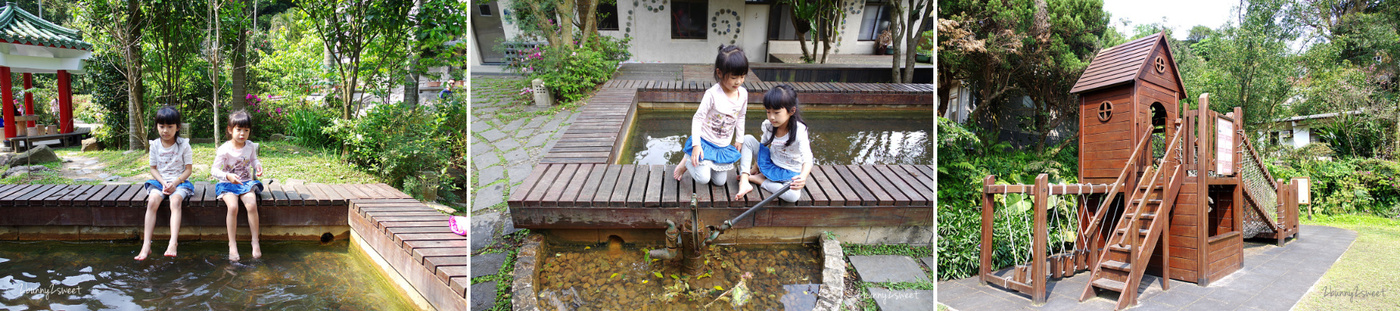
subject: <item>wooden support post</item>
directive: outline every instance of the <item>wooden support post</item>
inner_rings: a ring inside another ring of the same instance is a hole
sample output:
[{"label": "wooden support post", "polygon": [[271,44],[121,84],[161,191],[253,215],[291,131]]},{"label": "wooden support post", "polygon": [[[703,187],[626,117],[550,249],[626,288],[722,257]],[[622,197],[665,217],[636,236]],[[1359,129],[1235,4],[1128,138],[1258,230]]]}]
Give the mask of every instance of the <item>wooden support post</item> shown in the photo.
[{"label": "wooden support post", "polygon": [[1047,301],[1047,281],[1046,268],[1047,264],[1046,253],[1048,231],[1046,221],[1049,190],[1048,181],[1048,174],[1041,174],[1037,176],[1033,193],[1034,199],[1033,207],[1034,211],[1033,254],[1031,269],[1032,291],[1033,302],[1041,305]]},{"label": "wooden support post", "polygon": [[1202,221],[1196,226],[1197,236],[1197,262],[1196,272],[1198,276],[1198,284],[1204,286],[1209,283],[1208,274],[1208,233],[1206,220],[1209,216],[1208,185],[1208,173],[1214,166],[1214,156],[1215,152],[1214,143],[1215,139],[1210,137],[1215,137],[1213,123],[1215,122],[1213,111],[1209,110],[1209,93],[1204,93],[1199,96],[1198,102],[1197,123],[1196,127],[1199,144],[1197,151],[1197,189],[1196,203],[1197,213]]},{"label": "wooden support post", "polygon": [[985,190],[990,186],[995,184],[995,175],[989,175],[984,178],[983,185],[984,185],[982,197],[982,212],[980,264],[980,273],[981,285],[990,281],[992,265],[993,249],[993,232],[994,206],[993,194],[986,193]]},{"label": "wooden support post", "polygon": [[19,125],[15,121],[15,107],[11,88],[10,67],[6,66],[0,66],[0,102],[3,102],[3,108],[4,124],[4,138],[7,140],[17,136],[17,129]]},{"label": "wooden support post", "polygon": [[[1233,137],[1233,154],[1232,170],[1235,176],[1232,178],[1235,182],[1233,193],[1232,211],[1233,215],[1232,225],[1233,231],[1239,231],[1243,233],[1244,198],[1244,183],[1242,169],[1243,153],[1248,151],[1243,147],[1245,132],[1243,126],[1243,111],[1241,107],[1235,107],[1233,110],[1233,126],[1236,133]],[[1262,163],[1263,159],[1256,159]]]},{"label": "wooden support post", "polygon": [[72,102],[71,81],[70,74],[65,70],[57,70],[58,95],[60,129],[61,133],[72,133],[74,128]]},{"label": "wooden support post", "polygon": [[[24,101],[25,110],[28,115],[35,116],[40,115],[34,109],[32,93],[27,91],[29,89],[33,87],[33,80],[32,73],[22,73],[23,80],[22,83],[25,90],[23,99]],[[35,127],[35,122],[33,121],[26,121],[26,127]]]}]

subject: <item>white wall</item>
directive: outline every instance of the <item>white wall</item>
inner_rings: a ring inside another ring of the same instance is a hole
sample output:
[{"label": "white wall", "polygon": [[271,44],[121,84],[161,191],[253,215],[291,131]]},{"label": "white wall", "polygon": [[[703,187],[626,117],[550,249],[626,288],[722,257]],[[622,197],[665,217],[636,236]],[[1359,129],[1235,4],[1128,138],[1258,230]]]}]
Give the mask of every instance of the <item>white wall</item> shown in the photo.
[{"label": "white wall", "polygon": [[[733,43],[744,49],[751,62],[764,62],[770,53],[801,54],[797,41],[767,41],[770,4],[747,4],[742,0],[709,0],[707,17],[733,20],[732,15],[716,15],[722,9],[738,11],[741,24],[737,38],[733,33],[722,35],[713,27],[708,26],[706,39],[671,39],[671,0],[618,1],[618,13],[619,30],[598,31],[603,35],[621,38],[631,36],[632,61],[643,62],[692,63],[712,63],[719,45]],[[874,50],[874,41],[858,41],[865,0],[847,0],[846,5],[862,7],[861,14],[848,14],[840,41],[834,42],[832,54],[871,54]],[[506,38],[518,38],[521,32],[517,26],[503,19],[504,31]],[[469,42],[472,53],[479,52],[474,34]],[[498,0],[500,7],[505,11],[513,0]],[[660,4],[666,5],[664,10],[653,12],[645,8],[649,4],[655,9]],[[473,54],[471,65],[481,64],[481,56]],[[516,14],[516,12],[502,12],[502,16]],[[728,27],[719,23],[721,30]]]}]

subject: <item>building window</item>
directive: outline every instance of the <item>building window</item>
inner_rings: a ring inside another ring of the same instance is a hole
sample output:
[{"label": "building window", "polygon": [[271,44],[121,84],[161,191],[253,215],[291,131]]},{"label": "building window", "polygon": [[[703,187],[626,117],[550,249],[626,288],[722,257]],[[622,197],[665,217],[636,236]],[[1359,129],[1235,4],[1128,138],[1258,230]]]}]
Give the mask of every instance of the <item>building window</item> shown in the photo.
[{"label": "building window", "polygon": [[672,39],[706,39],[707,33],[707,2],[702,1],[692,2],[673,1],[671,8],[671,35]]},{"label": "building window", "polygon": [[479,5],[479,11],[481,15],[487,17],[492,16],[492,11],[490,5]]},{"label": "building window", "polygon": [[619,18],[616,3],[608,4],[610,3],[597,3],[597,16],[598,30],[619,30],[619,24],[618,22]]},{"label": "building window", "polygon": [[883,3],[867,3],[863,10],[861,21],[861,27],[858,36],[858,40],[863,41],[872,41],[876,40],[880,32],[884,30],[880,26],[886,22],[890,22],[891,18],[892,7]]}]

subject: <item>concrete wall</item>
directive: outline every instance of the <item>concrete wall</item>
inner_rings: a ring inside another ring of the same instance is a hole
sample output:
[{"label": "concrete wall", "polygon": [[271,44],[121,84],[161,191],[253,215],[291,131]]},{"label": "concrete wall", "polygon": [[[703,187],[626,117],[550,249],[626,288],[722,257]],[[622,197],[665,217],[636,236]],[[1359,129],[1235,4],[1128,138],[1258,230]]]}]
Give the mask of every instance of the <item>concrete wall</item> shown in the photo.
[{"label": "concrete wall", "polygon": [[[709,0],[707,9],[716,27],[707,27],[706,39],[671,39],[671,0],[637,0],[633,1],[618,1],[618,17],[619,29],[599,31],[603,35],[621,38],[631,37],[632,61],[642,62],[693,63],[712,63],[720,44],[736,44],[743,48],[751,62],[764,62],[770,53],[801,54],[797,41],[776,40],[772,41],[767,40],[770,9],[774,6],[767,4],[747,4],[742,0]],[[871,54],[874,50],[875,41],[859,41],[858,36],[864,11],[864,0],[847,0],[845,7],[850,8],[839,41],[832,43],[832,54]],[[518,38],[521,33],[518,27],[511,22],[503,20],[503,30],[507,38]],[[477,41],[474,34],[469,43],[473,56],[469,57],[472,65],[480,65],[482,58],[478,54]],[[505,11],[513,0],[499,0],[499,6]],[[500,12],[503,16],[516,14],[514,12]],[[726,34],[722,31],[731,28],[735,29]],[[737,19],[729,11],[739,13]],[[722,22],[727,20],[732,23],[727,25]]]}]

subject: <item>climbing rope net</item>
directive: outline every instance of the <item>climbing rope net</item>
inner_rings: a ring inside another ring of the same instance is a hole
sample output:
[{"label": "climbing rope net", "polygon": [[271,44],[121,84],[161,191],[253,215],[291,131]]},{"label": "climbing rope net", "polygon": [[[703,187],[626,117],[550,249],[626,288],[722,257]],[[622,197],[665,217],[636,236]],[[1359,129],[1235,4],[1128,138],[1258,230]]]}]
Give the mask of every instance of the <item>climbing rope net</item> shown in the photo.
[{"label": "climbing rope net", "polygon": [[1245,200],[1247,205],[1251,202],[1257,202],[1259,206],[1267,215],[1261,215],[1254,209],[1245,209],[1244,226],[1244,235],[1249,238],[1262,233],[1271,234],[1275,232],[1268,224],[1267,218],[1276,222],[1278,218],[1277,205],[1277,194],[1275,186],[1263,170],[1263,165],[1260,159],[1255,158],[1253,152],[1249,152],[1244,148],[1250,148],[1245,144],[1241,144],[1238,150],[1242,154],[1241,173],[1246,192],[1256,201]]}]

